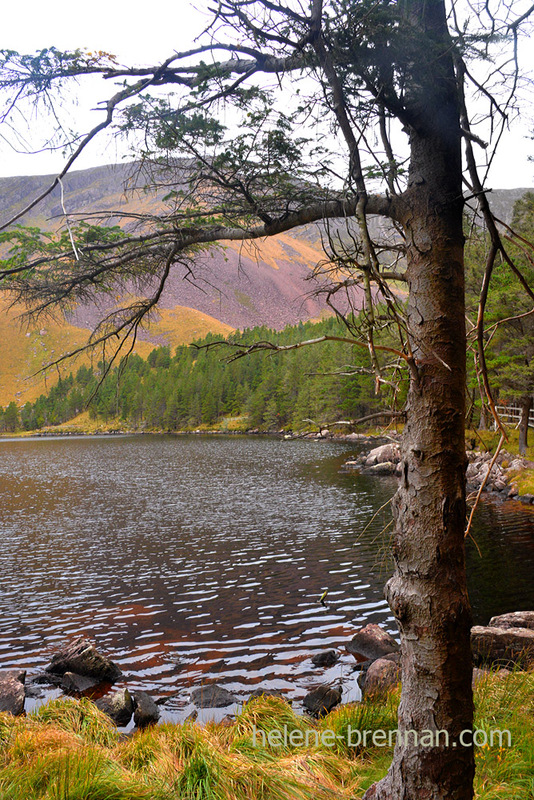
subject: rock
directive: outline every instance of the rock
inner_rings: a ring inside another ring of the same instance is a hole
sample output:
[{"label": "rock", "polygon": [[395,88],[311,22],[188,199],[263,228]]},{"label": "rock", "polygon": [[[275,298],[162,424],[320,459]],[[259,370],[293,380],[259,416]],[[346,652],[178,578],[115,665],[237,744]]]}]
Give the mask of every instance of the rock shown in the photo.
[{"label": "rock", "polygon": [[480,469],[478,473],[478,482],[481,483],[485,480],[488,475],[490,471],[490,465],[488,464],[484,464]]},{"label": "rock", "polygon": [[20,683],[24,685],[26,681],[26,675],[27,673],[25,669],[12,669],[0,672],[0,680],[11,678]]},{"label": "rock", "polygon": [[382,462],[369,467],[365,470],[368,474],[381,475],[391,475],[395,474],[397,466],[392,462]]},{"label": "rock", "polygon": [[339,660],[340,656],[334,649],[321,652],[313,656],[311,660],[314,666],[327,668],[333,666]]},{"label": "rock", "polygon": [[497,678],[504,679],[508,677],[508,676],[512,674],[511,670],[504,668],[500,668],[494,673]]},{"label": "rock", "polygon": [[328,438],[330,435],[330,433],[329,429],[325,428],[323,429],[321,429],[320,434],[321,438]]},{"label": "rock", "polygon": [[[25,671],[14,670],[0,675],[0,712],[6,712],[10,713],[14,716],[18,716],[24,713],[25,689],[24,685],[25,675]],[[22,680],[19,679],[22,675]]]},{"label": "rock", "polygon": [[25,687],[25,694],[26,698],[36,699],[45,697],[46,695],[44,688],[34,683],[28,683]]},{"label": "rock", "polygon": [[249,700],[261,697],[273,697],[280,698],[284,699],[284,694],[279,690],[273,689],[273,690],[258,688],[252,691],[248,699]]},{"label": "rock", "polygon": [[248,667],[253,670],[258,670],[273,664],[274,660],[274,656],[272,652],[268,652],[263,655],[260,655],[252,659],[248,663]]},{"label": "rock", "polygon": [[530,505],[534,503],[534,495],[528,494],[524,494],[526,495],[518,495],[516,498],[519,502],[526,505]]},{"label": "rock", "polygon": [[67,672],[72,672],[82,676],[93,677],[100,681],[114,682],[123,675],[120,670],[111,660],[99,653],[90,641],[83,638],[79,638],[55,654],[45,670],[50,673],[63,675]]},{"label": "rock", "polygon": [[62,683],[62,676],[56,675],[49,673],[43,672],[45,673],[39,673],[35,675],[28,679],[28,685],[45,685],[52,686],[61,687]]},{"label": "rock", "polygon": [[495,627],[504,629],[517,628],[526,628],[534,630],[534,611],[520,611],[507,613],[490,618],[489,627]]},{"label": "rock", "polygon": [[68,692],[83,693],[97,685],[100,682],[94,678],[77,674],[73,672],[68,671],[62,676],[61,687]]},{"label": "rock", "polygon": [[199,708],[217,708],[227,706],[237,702],[236,696],[232,693],[221,687],[216,684],[211,684],[198,687],[192,690],[191,695],[192,702]]},{"label": "rock", "polygon": [[394,464],[398,463],[401,459],[401,455],[399,446],[395,444],[386,444],[373,449],[369,452],[365,461],[365,466],[371,466],[375,464],[390,462]]},{"label": "rock", "polygon": [[365,672],[373,662],[373,659],[367,659],[367,660],[356,662],[356,663],[352,668],[352,672]]},{"label": "rock", "polygon": [[390,661],[400,666],[401,662],[401,657],[400,648],[397,652],[391,653],[388,654],[380,658],[384,659],[382,660]]},{"label": "rock", "polygon": [[142,728],[146,727],[157,722],[160,716],[160,711],[157,705],[153,699],[148,693],[141,691],[135,691],[134,696],[134,721],[137,727]]},{"label": "rock", "polygon": [[387,694],[392,688],[396,686],[400,679],[401,672],[399,664],[392,660],[387,658],[379,658],[371,663],[367,670],[359,676],[358,681],[363,694],[366,696],[374,696]]},{"label": "rock", "polygon": [[369,623],[355,634],[352,639],[346,646],[347,651],[353,655],[359,660],[372,659],[374,660],[399,651],[399,645],[387,632],[382,630],[379,626],[373,623]]},{"label": "rock", "polygon": [[119,726],[125,726],[129,723],[134,712],[134,706],[132,697],[128,689],[125,688],[110,695],[104,696],[96,701],[96,706],[105,713]]},{"label": "rock", "polygon": [[519,666],[528,667],[534,664],[534,629],[516,627],[508,628],[475,626],[471,630],[471,642],[475,663],[485,663],[515,664]]},{"label": "rock", "polygon": [[338,689],[333,689],[329,686],[324,684],[319,686],[306,695],[303,701],[304,706],[312,716],[320,717],[324,716],[337,705],[341,702],[341,693]]},{"label": "rock", "polygon": [[476,463],[469,463],[466,472],[466,477],[469,482],[473,481],[477,478],[478,474],[478,467]]}]

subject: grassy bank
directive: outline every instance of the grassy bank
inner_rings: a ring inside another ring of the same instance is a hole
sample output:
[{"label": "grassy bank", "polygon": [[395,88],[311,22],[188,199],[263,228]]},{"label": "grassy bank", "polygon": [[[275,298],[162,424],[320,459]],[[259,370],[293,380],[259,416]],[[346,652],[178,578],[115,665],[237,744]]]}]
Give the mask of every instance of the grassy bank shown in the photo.
[{"label": "grassy bank", "polygon": [[[499,443],[501,436],[500,431],[480,431],[466,430],[466,439],[474,442],[477,449],[485,450],[494,453]],[[507,427],[508,440],[504,443],[503,450],[514,456],[519,456],[519,434],[518,430]],[[529,430],[529,446],[524,457],[529,460],[534,461],[534,431]]]},{"label": "grassy bank", "polygon": [[[16,719],[0,713],[0,797],[4,800],[204,800],[319,800],[361,797],[365,789],[386,772],[391,756],[390,747],[351,747],[347,741],[347,730],[395,730],[397,691],[385,701],[342,706],[318,723],[296,715],[285,702],[276,698],[260,698],[246,705],[235,723],[201,726],[191,723],[179,726],[163,725],[140,732],[129,738],[121,737],[111,723],[89,700],[62,699],[48,704],[35,715]],[[480,730],[507,729],[511,735],[512,747],[477,747],[476,797],[485,799],[502,798],[508,800],[531,800],[534,796],[534,673],[516,673],[503,677],[489,674],[476,687],[477,717],[475,727]]]}]

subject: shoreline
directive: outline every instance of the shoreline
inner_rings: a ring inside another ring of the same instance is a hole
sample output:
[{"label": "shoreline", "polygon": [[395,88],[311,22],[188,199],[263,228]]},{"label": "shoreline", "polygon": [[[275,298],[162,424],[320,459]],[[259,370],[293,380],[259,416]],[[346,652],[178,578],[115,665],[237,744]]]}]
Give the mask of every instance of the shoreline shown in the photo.
[{"label": "shoreline", "polygon": [[59,425],[57,429],[46,429],[35,431],[3,432],[0,436],[1,440],[10,440],[44,438],[122,436],[162,435],[179,436],[199,435],[220,436],[248,436],[273,437],[288,440],[340,441],[344,442],[390,440],[398,441],[398,437],[389,434],[365,433],[353,433],[349,434],[306,431],[302,433],[296,433],[284,430],[272,431],[266,431],[255,429],[242,430],[198,429],[185,430],[163,429],[131,429],[113,428],[89,430],[68,428],[60,429]]}]

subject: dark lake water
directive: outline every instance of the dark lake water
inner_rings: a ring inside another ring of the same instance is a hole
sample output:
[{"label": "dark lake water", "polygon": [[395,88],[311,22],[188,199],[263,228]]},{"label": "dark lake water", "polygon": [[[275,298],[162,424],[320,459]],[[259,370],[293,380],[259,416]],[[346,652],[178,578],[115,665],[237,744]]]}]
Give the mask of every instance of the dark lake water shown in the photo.
[{"label": "dark lake water", "polygon": [[[252,688],[279,688],[296,701],[322,680],[342,681],[348,699],[357,695],[352,657],[347,654],[329,671],[314,669],[309,658],[321,649],[343,646],[357,628],[371,620],[397,631],[383,596],[383,586],[390,573],[388,507],[368,526],[371,516],[395,491],[395,479],[363,477],[340,472],[343,462],[358,451],[358,444],[251,437],[168,436],[8,440],[0,441],[0,669],[21,665],[35,672],[61,643],[80,634],[88,635],[120,665],[131,688],[140,687],[169,698],[165,706],[169,719],[186,715],[190,688],[213,680],[245,698]],[[475,622],[486,623],[492,614],[534,607],[534,511],[512,504],[483,503],[472,531],[483,556],[468,542],[469,581]],[[329,591],[324,608],[318,601],[325,588]]]}]

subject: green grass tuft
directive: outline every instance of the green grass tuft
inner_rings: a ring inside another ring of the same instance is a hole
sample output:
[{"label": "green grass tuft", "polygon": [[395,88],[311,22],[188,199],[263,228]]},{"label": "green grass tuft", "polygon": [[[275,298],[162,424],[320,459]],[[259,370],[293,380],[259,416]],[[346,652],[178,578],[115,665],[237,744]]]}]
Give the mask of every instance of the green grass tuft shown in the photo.
[{"label": "green grass tuft", "polygon": [[[340,706],[318,722],[295,714],[289,705],[279,698],[262,697],[247,703],[233,724],[183,725],[160,725],[121,740],[111,722],[88,700],[61,699],[49,703],[36,714],[17,718],[0,713],[0,800],[328,800],[357,800],[367,788],[387,773],[393,748],[373,746],[369,736],[366,747],[351,747],[347,734],[350,727],[354,731],[395,730],[399,690],[384,699]],[[475,800],[534,800],[534,671],[509,673],[490,673],[478,682],[475,692],[476,708],[475,728],[489,736],[492,730],[510,731],[512,747],[498,745],[476,748]],[[263,745],[259,732],[281,731],[280,746]],[[284,743],[283,732],[297,731],[303,736],[299,744]],[[326,739],[321,734],[334,733]]]},{"label": "green grass tuft", "polygon": [[43,723],[53,725],[63,730],[72,732],[80,736],[85,742],[99,744],[107,747],[111,746],[117,742],[119,735],[116,727],[109,717],[87,698],[76,699],[70,698],[60,698],[50,702],[39,709],[36,716]]}]

